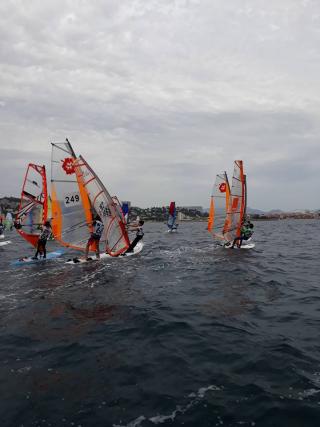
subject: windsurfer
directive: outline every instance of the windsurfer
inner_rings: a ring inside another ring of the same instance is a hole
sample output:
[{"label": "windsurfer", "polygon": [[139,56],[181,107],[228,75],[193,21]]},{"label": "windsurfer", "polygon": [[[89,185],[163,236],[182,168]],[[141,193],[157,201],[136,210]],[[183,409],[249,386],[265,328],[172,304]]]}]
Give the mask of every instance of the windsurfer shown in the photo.
[{"label": "windsurfer", "polygon": [[4,232],[4,226],[1,218],[0,223],[0,236],[3,236]]},{"label": "windsurfer", "polygon": [[144,222],[143,220],[139,220],[138,224],[133,224],[128,226],[128,229],[134,230],[138,230],[137,231],[135,239],[131,242],[129,247],[123,255],[127,254],[125,253],[130,253],[134,252],[134,249],[140,240],[143,238],[144,234],[143,228]]},{"label": "windsurfer", "polygon": [[253,230],[254,226],[250,221],[248,218],[242,225],[240,232],[240,236],[235,238],[231,247],[232,248],[234,248],[235,244],[237,244],[238,248],[242,248],[241,247],[243,240],[249,240],[253,234],[254,231]]},{"label": "windsurfer", "polygon": [[14,221],[14,227],[18,230],[22,228],[21,222],[20,219],[18,219]]},{"label": "windsurfer", "polygon": [[43,253],[43,257],[45,260],[46,256],[46,245],[47,241],[50,236],[52,231],[50,222],[48,221],[47,220],[41,230],[41,233],[38,240],[36,253],[34,257],[31,259],[38,259],[38,255]]},{"label": "windsurfer", "polygon": [[96,216],[93,222],[92,221],[93,230],[89,239],[86,246],[85,259],[87,260],[90,258],[88,257],[90,245],[95,245],[97,259],[100,259],[100,251],[99,244],[104,228],[104,224],[103,224],[99,215],[96,215]]}]

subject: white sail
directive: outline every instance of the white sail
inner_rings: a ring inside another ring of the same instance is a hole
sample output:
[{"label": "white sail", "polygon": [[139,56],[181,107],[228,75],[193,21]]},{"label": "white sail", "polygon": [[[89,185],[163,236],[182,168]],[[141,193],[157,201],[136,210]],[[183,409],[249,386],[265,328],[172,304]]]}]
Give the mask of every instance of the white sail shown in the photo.
[{"label": "white sail", "polygon": [[216,175],[216,177],[211,196],[211,200],[210,207],[208,223],[208,229],[216,239],[229,240],[226,234],[227,224],[228,226],[227,218],[227,214],[229,210],[230,202],[230,189],[228,179],[226,172]]},{"label": "white sail", "polygon": [[64,143],[52,143],[51,170],[51,202],[52,224],[54,237],[64,246],[70,247],[80,250],[84,250],[86,246],[92,227],[92,212],[90,202],[86,191],[75,169],[76,156],[68,140]]},{"label": "white sail", "polygon": [[106,252],[113,256],[117,256],[124,252],[128,248],[130,243],[126,229],[124,220],[121,209],[119,209],[119,205],[110,195],[98,177],[82,156],[80,156],[75,163],[75,167],[78,176],[81,180],[90,200],[92,206],[100,217],[104,225],[104,232],[105,248]]}]

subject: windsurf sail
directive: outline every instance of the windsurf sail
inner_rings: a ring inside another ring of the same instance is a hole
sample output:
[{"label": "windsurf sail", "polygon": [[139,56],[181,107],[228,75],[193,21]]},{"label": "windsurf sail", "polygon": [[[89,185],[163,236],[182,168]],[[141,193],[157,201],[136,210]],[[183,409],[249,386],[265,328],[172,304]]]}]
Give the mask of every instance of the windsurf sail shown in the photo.
[{"label": "windsurf sail", "polygon": [[22,189],[20,202],[15,220],[18,225],[17,231],[21,236],[35,247],[37,246],[39,236],[40,232],[40,228],[47,219],[47,183],[45,166],[42,166],[31,163],[28,166],[24,180]]},{"label": "windsurf sail", "polygon": [[92,206],[100,217],[104,225],[104,230],[105,248],[106,252],[112,256],[117,256],[124,252],[128,248],[130,243],[125,224],[120,204],[112,198],[98,177],[82,156],[80,156],[74,164],[79,180],[81,180],[83,187],[86,191]]},{"label": "windsurf sail", "polygon": [[208,230],[214,237],[219,239],[226,240],[227,236],[225,234],[228,228],[228,223],[229,219],[227,214],[229,210],[230,202],[230,188],[228,178],[226,172],[216,175],[215,183],[214,184],[211,197],[209,214],[208,223]]},{"label": "windsurf sail", "polygon": [[80,250],[84,250],[86,246],[92,228],[93,214],[90,201],[86,190],[83,184],[82,177],[80,177],[75,166],[76,162],[76,156],[69,141],[62,143],[52,143],[51,168],[51,203],[52,225],[53,234],[56,240],[65,247],[69,247]]},{"label": "windsurf sail", "polygon": [[167,223],[167,227],[168,225],[169,230],[172,230],[173,228],[177,228],[175,227],[176,215],[176,210],[175,203],[173,200],[170,204],[169,209],[169,213]]},{"label": "windsurf sail", "polygon": [[125,224],[127,223],[123,210],[122,206],[120,202],[116,196],[113,196],[112,199],[114,203],[114,205],[118,213],[118,216],[122,218],[122,220]]},{"label": "windsurf sail", "polygon": [[231,202],[228,210],[227,219],[228,225],[227,223],[226,232],[227,240],[232,240],[237,237],[240,237],[241,232],[240,232],[242,224],[244,219],[246,208],[246,176],[244,175],[243,164],[243,160],[236,160],[234,163],[234,167],[231,190]]}]

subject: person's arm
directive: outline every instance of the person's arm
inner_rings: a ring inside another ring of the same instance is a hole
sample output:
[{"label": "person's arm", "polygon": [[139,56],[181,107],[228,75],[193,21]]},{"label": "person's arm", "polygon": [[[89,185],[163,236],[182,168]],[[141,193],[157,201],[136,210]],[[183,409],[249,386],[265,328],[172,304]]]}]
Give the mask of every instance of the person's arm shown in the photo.
[{"label": "person's arm", "polygon": [[128,229],[135,230],[139,228],[139,225],[134,224],[131,224],[127,225],[127,227]]}]

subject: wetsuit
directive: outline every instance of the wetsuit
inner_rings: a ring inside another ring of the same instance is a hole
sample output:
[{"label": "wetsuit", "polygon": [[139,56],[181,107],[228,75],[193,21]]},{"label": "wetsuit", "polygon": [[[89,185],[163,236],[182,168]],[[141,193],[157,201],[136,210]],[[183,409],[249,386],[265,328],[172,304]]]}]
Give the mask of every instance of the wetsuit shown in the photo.
[{"label": "wetsuit", "polygon": [[125,253],[132,253],[134,248],[135,248],[138,242],[143,238],[144,234],[143,227],[140,225],[139,224],[137,231],[135,239],[132,241],[129,247]]},{"label": "wetsuit", "polygon": [[40,253],[43,253],[43,258],[46,258],[46,245],[47,241],[51,234],[51,227],[47,226],[44,226],[38,240],[37,247],[37,249],[34,259],[38,259],[37,258]]},{"label": "wetsuit", "polygon": [[104,224],[99,220],[94,220],[92,224],[93,224],[93,230],[87,244],[86,249],[86,259],[88,259],[88,256],[90,245],[96,244],[96,254],[97,258],[101,258],[100,257],[99,243],[104,229]]},{"label": "wetsuit", "polygon": [[101,221],[97,220],[96,219],[93,223],[93,232],[92,232],[88,242],[89,244],[90,245],[96,242],[99,243],[100,240],[104,229],[104,225]]},{"label": "wetsuit", "polygon": [[242,244],[243,240],[247,240],[252,236],[253,232],[252,228],[251,228],[246,224],[241,227],[240,233],[240,237],[235,238],[233,242],[232,247],[233,248],[238,241],[238,247],[240,248]]}]

